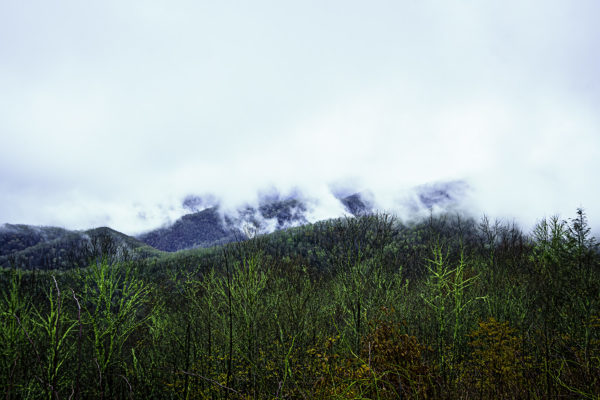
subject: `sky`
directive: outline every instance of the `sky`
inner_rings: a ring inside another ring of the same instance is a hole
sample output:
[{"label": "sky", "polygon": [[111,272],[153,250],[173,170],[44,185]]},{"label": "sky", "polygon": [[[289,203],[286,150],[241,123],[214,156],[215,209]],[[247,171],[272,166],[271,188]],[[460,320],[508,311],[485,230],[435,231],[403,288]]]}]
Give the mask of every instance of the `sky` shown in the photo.
[{"label": "sky", "polygon": [[315,200],[314,219],[335,216],[342,211],[330,188],[343,186],[372,193],[377,207],[391,212],[414,186],[443,181],[464,181],[470,187],[461,204],[472,212],[518,221],[527,229],[545,215],[575,216],[575,209],[583,205],[593,226],[600,226],[600,74],[600,3],[594,0],[416,1],[182,1],[164,0],[83,2],[79,1],[6,0],[0,3],[0,222],[84,228],[107,225],[131,235],[160,226],[186,213],[181,201],[188,195],[214,195],[226,208],[257,200],[257,193],[275,188],[283,193],[299,192]]}]

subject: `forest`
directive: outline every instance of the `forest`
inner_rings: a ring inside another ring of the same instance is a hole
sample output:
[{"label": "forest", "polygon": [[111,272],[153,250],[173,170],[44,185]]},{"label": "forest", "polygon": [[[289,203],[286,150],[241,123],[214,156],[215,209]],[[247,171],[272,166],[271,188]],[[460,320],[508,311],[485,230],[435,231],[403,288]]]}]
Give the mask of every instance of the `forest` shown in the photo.
[{"label": "forest", "polygon": [[0,270],[0,385],[4,399],[511,399],[600,399],[600,250],[582,208],[571,218],[551,217],[541,219],[529,233],[513,222],[446,213],[408,224],[388,214],[374,214],[323,221],[210,248],[128,258],[95,252],[87,266],[43,270],[6,267]]}]

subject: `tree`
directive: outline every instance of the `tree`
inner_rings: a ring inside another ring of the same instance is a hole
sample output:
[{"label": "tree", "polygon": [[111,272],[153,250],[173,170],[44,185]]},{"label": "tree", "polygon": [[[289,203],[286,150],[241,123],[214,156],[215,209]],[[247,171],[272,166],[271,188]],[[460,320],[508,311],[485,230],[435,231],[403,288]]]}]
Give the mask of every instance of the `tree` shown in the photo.
[{"label": "tree", "polygon": [[91,346],[93,361],[97,368],[97,396],[101,398],[115,396],[115,378],[126,380],[125,375],[125,355],[129,353],[124,351],[125,344],[131,335],[146,322],[150,314],[142,309],[148,304],[150,289],[144,282],[134,276],[133,271],[130,264],[123,264],[109,265],[105,259],[102,263],[93,264],[81,277],[84,282],[82,301],[82,306],[84,313],[84,322],[91,330]]}]

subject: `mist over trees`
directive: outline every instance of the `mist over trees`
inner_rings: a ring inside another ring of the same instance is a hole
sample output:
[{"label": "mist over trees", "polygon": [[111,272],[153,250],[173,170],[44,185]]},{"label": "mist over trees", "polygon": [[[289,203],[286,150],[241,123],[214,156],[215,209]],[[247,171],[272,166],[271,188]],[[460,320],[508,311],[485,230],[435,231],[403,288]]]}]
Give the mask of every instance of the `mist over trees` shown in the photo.
[{"label": "mist over trees", "polygon": [[171,398],[175,399],[350,398],[396,399],[401,398],[599,398],[600,389],[600,251],[582,208],[571,218],[542,218],[530,233],[511,222],[471,218],[458,214],[438,214],[408,225],[389,215],[373,214],[323,221],[206,249],[196,249],[134,257],[119,252],[120,242],[100,236],[85,264],[59,269],[26,269],[14,264],[0,271],[0,386],[5,399],[42,398]]}]

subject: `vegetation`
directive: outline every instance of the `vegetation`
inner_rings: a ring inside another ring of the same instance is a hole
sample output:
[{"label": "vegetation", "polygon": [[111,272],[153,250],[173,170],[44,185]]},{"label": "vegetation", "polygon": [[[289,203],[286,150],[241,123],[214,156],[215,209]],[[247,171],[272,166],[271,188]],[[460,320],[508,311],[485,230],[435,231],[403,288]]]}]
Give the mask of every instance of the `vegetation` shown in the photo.
[{"label": "vegetation", "polygon": [[371,215],[320,222],[210,249],[187,250],[148,258],[116,256],[107,248],[94,254],[88,267],[47,270],[11,268],[0,270],[0,386],[6,399],[49,398],[265,399],[280,398],[306,399],[489,398],[519,399],[528,398],[600,398],[600,252],[581,209],[573,219],[548,218],[540,221],[531,234],[525,234],[513,223],[478,221],[457,215],[439,215],[408,226],[387,215]]},{"label": "vegetation", "polygon": [[157,249],[172,252],[193,247],[207,247],[213,245],[228,243],[234,240],[234,235],[223,225],[222,220],[215,207],[212,207],[196,213],[185,215],[174,223],[172,226],[161,228],[146,233],[140,236],[140,240]]},{"label": "vegetation", "polygon": [[160,256],[161,252],[132,237],[106,227],[92,229],[85,231],[69,231],[61,228],[51,227],[39,227],[23,225],[6,225],[0,227],[0,267],[8,268],[49,270],[78,268],[90,265],[91,261],[103,256],[108,257],[111,262],[134,259],[141,259]]}]

